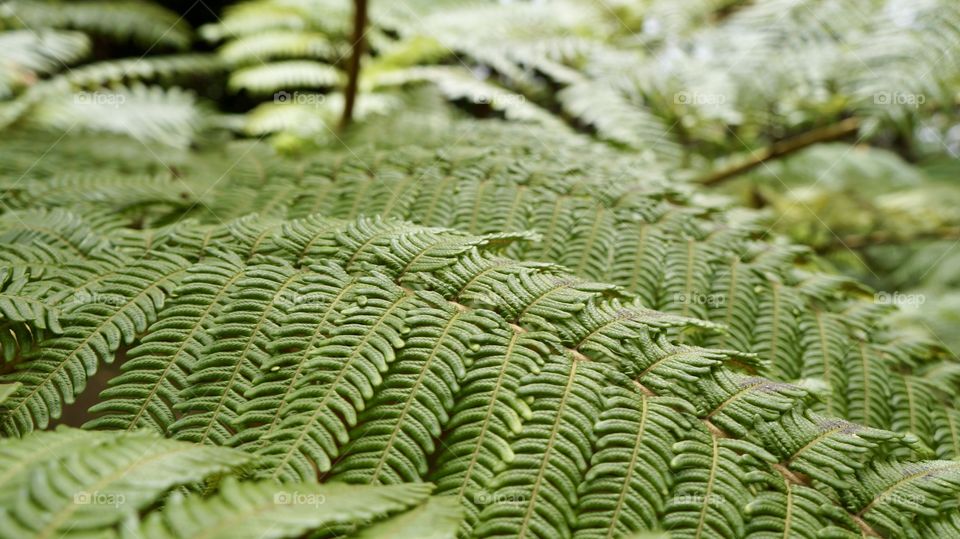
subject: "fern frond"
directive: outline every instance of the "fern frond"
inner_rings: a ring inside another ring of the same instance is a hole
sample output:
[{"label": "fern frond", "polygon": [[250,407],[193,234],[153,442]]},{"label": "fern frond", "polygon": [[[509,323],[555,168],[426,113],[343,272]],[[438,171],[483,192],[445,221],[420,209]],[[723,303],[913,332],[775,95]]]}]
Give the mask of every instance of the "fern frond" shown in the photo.
[{"label": "fern frond", "polygon": [[3,507],[13,507],[18,493],[29,485],[32,470],[50,462],[56,462],[72,454],[89,450],[107,443],[113,438],[113,434],[78,430],[61,427],[54,431],[38,431],[20,439],[12,438],[4,439],[0,444],[0,454],[4,455],[0,463],[0,483],[3,487],[0,496]]},{"label": "fern frond", "polygon": [[562,129],[563,125],[536,104],[528,102],[526,97],[478,78],[461,67],[437,67],[419,67],[379,74],[364,83],[376,88],[399,86],[424,81],[435,84],[442,94],[452,100],[464,100],[469,103],[489,107],[503,114],[510,120],[536,122]]},{"label": "fern frond", "polygon": [[893,534],[904,534],[906,521],[910,520],[903,517],[902,513],[929,518],[939,515],[940,500],[951,497],[955,498],[960,490],[960,463],[953,461],[928,461],[913,463],[885,462],[880,461],[867,466],[857,474],[859,484],[847,492],[846,502],[863,519]]},{"label": "fern frond", "polygon": [[83,259],[93,258],[107,249],[108,242],[91,228],[83,219],[69,211],[62,209],[30,210],[3,213],[0,217],[0,239],[6,244],[19,244],[31,247],[38,244],[54,247],[67,253],[72,257]]},{"label": "fern frond", "polygon": [[676,455],[670,463],[675,482],[666,509],[664,523],[673,536],[698,538],[715,536],[724,537],[744,536],[745,526],[742,510],[747,501],[743,479],[749,466],[742,466],[737,454],[737,446],[727,446],[727,440],[702,430],[694,430],[683,440],[674,444],[673,449]]},{"label": "fern frond", "polygon": [[12,96],[14,92],[33,83],[38,76],[59,71],[63,66],[72,64],[89,53],[90,43],[86,35],[76,32],[17,30],[0,33],[0,63],[6,67],[0,77],[0,100]]},{"label": "fern frond", "polygon": [[[321,280],[311,283],[300,291],[301,295],[293,298],[293,303],[269,346],[274,355],[260,366],[260,375],[253,380],[253,388],[246,396],[250,400],[243,407],[238,421],[244,428],[231,443],[252,451],[271,441],[270,436],[277,429],[289,402],[304,376],[308,375],[308,362],[332,329],[341,311],[349,306],[353,289],[358,283],[337,266],[331,264],[317,269],[316,273],[323,276]],[[271,465],[264,459],[264,469]]]},{"label": "fern frond", "polygon": [[624,359],[624,369],[635,377],[638,382],[655,391],[669,391],[682,394],[688,398],[693,398],[694,390],[686,389],[686,385],[695,383],[716,367],[729,361],[735,359],[749,366],[756,366],[754,357],[740,355],[733,352],[707,349],[682,345],[673,345],[664,333],[658,334],[640,334],[633,337],[629,343],[628,354]]},{"label": "fern frond", "polygon": [[[229,471],[248,460],[249,456],[232,450],[188,444],[145,433],[118,435],[80,435],[71,429],[39,434],[35,440],[9,442],[14,450],[22,443],[45,443],[49,440],[59,446],[66,436],[73,444],[73,450],[68,453],[56,449],[43,452],[44,461],[32,460],[29,480],[21,483],[14,503],[0,511],[0,534],[6,537],[83,536],[106,532],[126,516],[147,507],[172,487],[197,482],[205,477]],[[78,440],[89,444],[76,446]]]},{"label": "fern frond", "polygon": [[[238,451],[165,439],[153,433],[92,432],[62,427],[55,431],[34,433],[23,438],[0,441],[0,453],[9,458],[0,465],[0,484],[4,485],[3,497],[10,499],[0,511],[0,537],[30,536],[163,538],[172,537],[284,537],[313,532],[361,532],[371,537],[409,536],[417,526],[432,525],[437,537],[453,538],[460,522],[459,511],[451,498],[430,498],[433,485],[420,483],[382,487],[261,482],[238,482],[235,476],[251,456]],[[202,489],[205,478],[210,488]]]},{"label": "fern frond", "polygon": [[681,401],[633,395],[618,386],[604,389],[605,405],[596,427],[598,438],[586,480],[580,487],[576,537],[607,537],[656,528],[669,495],[672,481],[669,464],[673,457],[673,445],[685,430],[691,428],[690,419],[676,412],[675,405],[689,413],[694,411]]},{"label": "fern frond", "polygon": [[187,147],[198,125],[199,113],[193,95],[189,92],[175,88],[167,90],[157,86],[138,85],[110,91],[80,92],[69,94],[55,93],[34,105],[31,121],[41,126],[66,131],[78,125],[85,129],[127,135],[143,142],[158,142],[180,148]]},{"label": "fern frond", "polygon": [[552,352],[550,348],[559,348],[559,343],[553,342],[549,335],[495,329],[482,336],[473,337],[471,347],[476,349],[472,358],[473,362],[456,395],[456,404],[445,427],[448,433],[441,441],[435,468],[430,477],[438,485],[438,493],[456,494],[456,498],[467,508],[467,524],[474,524],[485,502],[482,498],[491,486],[491,482],[500,468],[515,459],[510,443],[521,430],[523,422],[530,419],[530,409],[518,394],[521,379],[541,368]]},{"label": "fern frond", "polygon": [[848,419],[867,426],[888,426],[892,413],[890,401],[892,380],[886,375],[886,357],[880,354],[873,344],[860,342],[851,346],[845,364],[850,387],[855,389],[848,394]]},{"label": "fern frond", "polygon": [[266,95],[275,94],[283,90],[327,88],[337,87],[341,84],[343,76],[335,67],[322,63],[303,60],[289,60],[243,68],[233,72],[230,77],[228,87],[235,92],[243,90],[259,95]]},{"label": "fern frond", "polygon": [[828,418],[794,409],[775,422],[758,424],[757,432],[764,442],[781,461],[785,467],[798,474],[802,474],[837,489],[850,488],[856,470],[862,467],[880,446],[887,443],[898,443],[905,436],[886,431],[872,429],[842,420]]},{"label": "fern frond", "polygon": [[[749,503],[744,511],[748,519],[746,525],[746,537],[750,539],[771,539],[775,537],[793,537],[809,539],[828,533],[833,537],[849,539],[863,536],[852,531],[856,526],[852,520],[841,515],[831,515],[822,508],[831,504],[830,499],[819,490],[781,479],[774,482],[780,490],[765,492]],[[831,517],[841,520],[845,526],[837,526]]]},{"label": "fern frond", "polygon": [[586,307],[589,301],[596,293],[616,294],[616,287],[565,276],[557,276],[531,271],[522,271],[509,276],[507,280],[493,284],[493,291],[498,299],[497,309],[508,319],[516,323],[554,333],[558,332],[558,325]]},{"label": "fern frond", "polygon": [[213,76],[223,69],[222,63],[215,55],[207,53],[182,53],[173,55],[153,55],[141,58],[110,60],[89,63],[72,69],[51,81],[54,85],[64,81],[78,89],[92,89],[120,84],[128,84],[132,81],[146,82],[151,81],[169,82],[180,79],[184,76]]},{"label": "fern frond", "polygon": [[576,525],[574,518],[578,498],[577,487],[583,480],[590,462],[591,442],[582,429],[599,411],[602,401],[601,393],[606,374],[602,367],[583,362],[555,360],[543,368],[538,375],[529,375],[520,381],[519,398],[533,397],[529,418],[512,445],[513,458],[503,472],[494,477],[487,492],[475,496],[474,504],[485,505],[480,514],[481,521],[474,530],[476,534],[489,537],[502,536],[567,536]]},{"label": "fern frond", "polygon": [[148,49],[158,46],[176,49],[185,49],[191,44],[191,32],[188,25],[174,13],[152,2],[143,2],[128,0],[87,0],[80,2],[10,0],[5,3],[0,11],[0,20],[8,21],[15,27],[22,25],[28,28],[49,28],[74,29],[104,36],[120,41],[131,41]]},{"label": "fern frond", "polygon": [[208,333],[226,301],[235,283],[243,277],[246,267],[236,256],[223,254],[216,258],[190,267],[177,287],[171,293],[172,298],[165,307],[163,317],[150,325],[144,338],[128,352],[127,359],[121,367],[121,374],[110,380],[110,386],[101,393],[101,401],[90,408],[90,413],[100,415],[86,424],[86,428],[133,430],[139,428],[148,428],[164,434],[177,417],[173,409],[180,400],[180,394],[188,384],[187,377],[194,369],[201,353],[213,340]]},{"label": "fern frond", "polygon": [[[138,539],[161,539],[178,537],[245,538],[279,538],[303,535],[315,530],[329,531],[341,528],[362,527],[386,515],[412,509],[394,518],[417,518],[419,511],[428,511],[433,514],[435,504],[442,503],[428,498],[432,487],[428,484],[399,485],[378,487],[331,484],[326,485],[298,484],[277,485],[271,482],[238,482],[232,478],[223,482],[215,496],[210,498],[198,496],[176,497],[161,511],[151,513],[129,536]],[[366,528],[378,538],[381,531],[394,529],[398,522],[388,520]]]},{"label": "fern frond", "polygon": [[381,276],[374,275],[361,278],[352,291],[352,305],[344,309],[327,337],[307,359],[303,376],[292,381],[293,390],[283,407],[279,415],[281,419],[259,452],[263,465],[258,473],[274,477],[315,478],[317,471],[327,472],[343,446],[350,440],[346,430],[357,425],[359,414],[375,396],[374,392],[383,382],[383,375],[396,357],[396,349],[410,329],[404,322],[407,310],[411,308],[412,296]]},{"label": "fern frond", "polygon": [[173,408],[184,415],[168,429],[176,438],[199,443],[213,443],[224,446],[238,430],[236,422],[259,368],[269,355],[267,347],[288,309],[292,307],[308,276],[306,271],[297,270],[277,260],[270,260],[249,266],[243,277],[236,282],[228,298],[230,305],[223,309],[213,321],[212,340],[207,343],[180,393],[180,399]]},{"label": "fern frond", "polygon": [[44,183],[35,182],[28,185],[23,194],[23,201],[33,207],[49,207],[88,203],[118,212],[123,212],[131,209],[155,206],[164,206],[171,210],[184,211],[197,202],[193,188],[171,189],[169,177],[161,175],[135,177],[125,176],[106,176],[99,174],[65,174],[50,179]]},{"label": "fern frond", "polygon": [[271,31],[240,37],[229,42],[219,49],[218,53],[225,61],[234,66],[258,64],[281,59],[312,58],[322,60],[336,60],[339,53],[332,42],[324,34],[312,32]]},{"label": "fern frond", "polygon": [[211,42],[274,31],[286,30],[290,31],[317,30],[329,35],[338,36],[346,36],[349,31],[349,3],[338,0],[264,0],[239,3],[228,8],[219,23],[201,26],[200,35]]},{"label": "fern frond", "polygon": [[0,318],[13,322],[29,322],[34,326],[40,329],[48,329],[54,333],[62,332],[58,319],[58,311],[43,300],[48,287],[29,287],[30,281],[22,275],[18,275],[16,272],[6,268],[0,270]]},{"label": "fern frond", "polygon": [[628,100],[615,90],[602,84],[586,80],[582,80],[563,89],[557,96],[567,113],[577,118],[585,124],[595,129],[601,138],[638,150],[644,158],[650,161],[665,160],[675,162],[679,159],[681,152],[676,140],[675,125],[670,125],[647,110],[630,104]]},{"label": "fern frond", "polygon": [[475,345],[470,340],[496,327],[498,323],[480,311],[469,313],[449,305],[443,298],[434,294],[419,293],[415,307],[407,311],[404,324],[409,327],[396,361],[385,377],[374,399],[359,418],[359,424],[351,434],[352,442],[332,470],[332,477],[350,482],[395,483],[422,479],[428,471],[421,463],[437,449],[432,439],[439,437],[453,407],[454,397],[465,374],[465,364],[471,362],[468,351]]},{"label": "fern frond", "polygon": [[811,313],[806,313],[799,319],[800,345],[805,352],[801,377],[805,379],[813,377],[820,378],[829,383],[829,390],[826,397],[826,411],[833,414],[845,416],[846,397],[843,393],[843,389],[846,385],[846,374],[844,364],[847,353],[846,343],[846,328],[840,315],[816,309]]},{"label": "fern frond", "polygon": [[698,380],[697,384],[701,400],[701,406],[705,418],[725,431],[744,436],[752,429],[757,418],[762,418],[767,421],[775,421],[807,397],[807,392],[799,387],[758,377],[748,377],[735,375],[728,372],[718,372]]},{"label": "fern frond", "polygon": [[941,397],[937,390],[938,382],[911,375],[904,375],[893,380],[891,386],[891,397],[892,413],[891,420],[892,430],[900,432],[908,432],[922,440],[932,440],[936,412],[941,401]]},{"label": "fern frond", "polygon": [[110,363],[121,346],[128,345],[155,320],[166,298],[189,264],[178,257],[167,255],[132,263],[124,273],[105,279],[100,286],[89,291],[82,290],[73,295],[73,303],[60,319],[66,327],[62,335],[46,339],[42,348],[17,366],[16,371],[2,376],[3,382],[18,382],[23,385],[3,406],[3,430],[8,433],[24,433],[47,426],[51,420],[59,418],[64,404],[74,402],[75,397],[85,388],[87,379],[96,372],[101,362]]}]

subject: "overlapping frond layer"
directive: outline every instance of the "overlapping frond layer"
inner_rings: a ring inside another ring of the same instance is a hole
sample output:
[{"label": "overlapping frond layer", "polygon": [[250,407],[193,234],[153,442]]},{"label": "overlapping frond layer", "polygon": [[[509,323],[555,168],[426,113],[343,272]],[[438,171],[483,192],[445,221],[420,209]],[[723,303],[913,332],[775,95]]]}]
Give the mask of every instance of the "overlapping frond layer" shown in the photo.
[{"label": "overlapping frond layer", "polygon": [[[383,218],[341,220],[312,215],[300,219],[244,218],[229,222],[127,232],[122,243],[100,247],[144,258],[126,270],[108,269],[89,292],[118,298],[64,309],[63,334],[39,342],[39,355],[22,358],[3,382],[21,384],[4,404],[7,432],[24,433],[46,423],[102,362],[110,362],[119,346],[136,341],[123,371],[104,393],[91,427],[124,430],[142,426],[186,441],[236,447],[252,459],[248,472],[264,480],[394,485],[429,480],[464,508],[465,520],[452,519],[447,501],[433,503],[382,525],[384,530],[408,530],[422,519],[458,524],[462,533],[507,537],[609,536],[667,526],[674,537],[763,537],[771,531],[830,529],[836,536],[898,532],[907,520],[915,530],[950,529],[954,521],[930,508],[956,500],[959,490],[947,461],[925,461],[916,437],[821,417],[812,390],[757,375],[784,372],[768,366],[804,357],[769,352],[768,358],[699,346],[719,326],[647,309],[621,287],[589,281],[552,264],[516,262],[510,253],[527,253],[538,237],[527,233],[471,233]],[[224,484],[220,499],[175,501],[142,524],[157,534],[202,505],[213,520],[190,524],[201,528],[276,491],[272,483]],[[509,208],[550,191],[527,177],[519,166],[503,169],[512,177],[493,189]],[[435,219],[457,221],[440,176],[416,195],[434,201]],[[404,206],[388,195],[393,186],[384,174],[385,186],[355,182],[375,204]],[[662,191],[643,199],[646,214],[667,203],[681,216],[682,200]],[[851,398],[851,409],[881,423],[874,394]],[[875,491],[924,495],[923,503],[870,502]],[[280,509],[274,514],[285,526],[303,525],[303,517]],[[727,228],[707,236],[726,246],[737,236]],[[354,213],[365,213],[358,199],[337,199]],[[258,181],[243,167],[232,182]],[[688,232],[711,221],[682,219]],[[301,492],[321,494],[326,487],[300,486]],[[798,297],[817,286],[790,286]],[[756,336],[757,342],[772,342],[771,329]],[[82,263],[87,247],[71,254]],[[756,313],[772,311],[759,302]],[[42,273],[29,282],[45,283]]]},{"label": "overlapping frond layer", "polygon": [[[459,519],[458,509],[447,500],[430,498],[432,485],[423,483],[380,487],[297,483],[282,485],[271,482],[239,482],[234,476],[251,457],[242,451],[165,439],[151,432],[113,433],[62,428],[0,442],[0,453],[5,457],[0,467],[0,481],[5,501],[0,513],[1,537],[122,537],[158,539],[177,537],[292,537],[315,531],[363,532],[368,537],[397,537],[391,534],[419,524],[429,525],[437,537],[453,537]],[[212,488],[204,492],[203,480]]]},{"label": "overlapping frond layer", "polygon": [[147,50],[157,47],[169,49],[186,49],[193,39],[190,28],[181,16],[155,3],[126,0],[89,0],[81,2],[70,2],[55,0],[13,0],[5,2],[0,12],[0,20],[12,27],[23,27],[30,30],[45,28],[73,29],[118,40],[133,41]]},{"label": "overlapping frond layer", "polygon": [[[577,146],[567,137],[529,128],[458,123],[449,136],[462,138],[454,147],[404,146],[397,150],[332,152],[296,162],[272,159],[254,147],[244,149],[215,189],[220,198],[195,215],[210,223],[254,212],[273,218],[307,217],[316,213],[350,219],[365,215],[405,218],[425,225],[453,227],[474,234],[533,231],[536,238],[456,240],[462,245],[503,241],[504,259],[461,257],[454,264],[434,266],[433,258],[456,248],[428,229],[389,241],[396,226],[389,221],[357,225],[381,231],[370,245],[356,244],[357,253],[336,256],[348,268],[361,261],[388,266],[403,274],[402,281],[458,295],[466,305],[510,308],[510,298],[542,286],[544,294],[554,287],[565,294],[560,310],[579,304],[577,285],[565,277],[547,277],[558,270],[542,266],[539,278],[530,278],[513,258],[559,263],[580,277],[616,284],[647,308],[710,321],[723,330],[684,332],[685,343],[756,353],[763,362],[759,374],[807,387],[819,397],[813,408],[878,428],[911,431],[939,452],[955,446],[940,434],[950,427],[951,396],[955,376],[943,384],[930,383],[939,371],[951,365],[931,343],[914,334],[889,331],[883,319],[888,306],[873,302],[871,294],[847,280],[817,273],[801,248],[764,242],[762,222],[755,213],[698,208],[696,199],[681,186],[664,184],[630,168],[630,163],[603,148]],[[298,263],[330,257],[335,249],[312,238],[310,228],[338,226],[335,221],[306,219],[287,225],[283,251]],[[540,330],[538,308],[552,314],[549,295],[524,315]],[[525,282],[519,292],[498,278],[515,273]],[[155,204],[147,210],[163,215],[171,210]],[[106,206],[119,202],[108,197],[98,201]],[[897,380],[904,371],[912,373],[905,383]],[[550,331],[571,331],[552,323]],[[600,343],[615,353],[616,344]],[[162,234],[182,234],[172,228]]]}]

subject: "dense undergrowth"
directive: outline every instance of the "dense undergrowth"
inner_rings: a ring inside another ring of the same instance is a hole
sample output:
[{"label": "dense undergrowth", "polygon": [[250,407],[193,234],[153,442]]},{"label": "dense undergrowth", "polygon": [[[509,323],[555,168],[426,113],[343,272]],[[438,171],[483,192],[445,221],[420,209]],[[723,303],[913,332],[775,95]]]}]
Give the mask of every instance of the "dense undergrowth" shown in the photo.
[{"label": "dense undergrowth", "polygon": [[[617,28],[591,3],[516,6],[517,20],[497,20],[498,6],[462,6],[448,12],[414,4],[374,10],[355,126],[335,131],[344,56],[349,5],[274,1],[242,4],[199,33],[222,46],[217,53],[86,64],[55,75],[88,38],[145,40],[173,50],[190,48],[191,31],[157,32],[173,22],[125,2],[83,2],[55,17],[30,3],[4,2],[0,15],[23,27],[0,38],[39,40],[32,25],[55,27],[6,86],[13,97],[0,109],[9,122],[0,146],[0,271],[2,440],[0,535],[173,537],[428,536],[612,537],[654,530],[671,537],[950,537],[960,534],[959,364],[934,334],[899,321],[894,302],[834,270],[838,263],[816,240],[804,247],[770,232],[784,216],[738,206],[700,184],[720,183],[729,170],[777,175],[778,162],[749,164],[750,154],[723,160],[716,126],[733,122],[732,136],[759,144],[814,121],[839,120],[844,135],[883,141],[919,118],[919,111],[867,107],[863,79],[837,77],[844,106],[783,95],[795,73],[767,89],[807,116],[792,124],[786,110],[732,122],[755,97],[750,81],[737,79],[731,110],[685,110],[710,103],[684,102],[682,132],[665,129],[676,110],[613,75],[616,69],[639,77],[635,47],[667,46],[635,28],[628,3],[616,6]],[[215,86],[222,73],[222,91],[275,97],[242,115],[217,114],[174,85]],[[763,2],[718,15],[701,34],[668,17],[694,43],[722,43],[723,32],[743,32],[769,8]],[[879,15],[858,19],[857,33],[815,36],[836,47],[864,47],[880,38]],[[129,16],[129,36],[87,17],[109,10]],[[904,73],[902,64],[876,59],[872,75],[888,81]],[[464,59],[495,74],[483,80],[465,68]],[[914,19],[933,25],[954,19],[929,19],[927,2]],[[936,83],[948,87],[953,73],[943,68]],[[801,8],[783,23],[802,26]],[[524,32],[530,19],[553,24]],[[673,75],[691,83],[696,70]],[[765,201],[777,194],[749,188]]]}]

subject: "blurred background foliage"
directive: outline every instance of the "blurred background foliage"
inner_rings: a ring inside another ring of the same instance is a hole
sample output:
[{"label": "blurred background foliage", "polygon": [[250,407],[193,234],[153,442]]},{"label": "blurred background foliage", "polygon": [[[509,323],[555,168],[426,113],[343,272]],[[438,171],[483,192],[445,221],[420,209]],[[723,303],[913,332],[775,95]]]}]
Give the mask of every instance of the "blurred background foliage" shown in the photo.
[{"label": "blurred background foliage", "polygon": [[[953,0],[556,0],[550,1],[372,0],[355,117],[362,126],[416,99],[416,88],[432,85],[465,114],[544,124],[556,129],[583,132],[634,153],[637,165],[679,182],[698,182],[745,205],[769,210],[770,231],[784,234],[822,256],[825,263],[866,282],[902,308],[902,324],[929,328],[953,351],[960,349],[960,335],[951,329],[960,317],[960,218],[958,94],[960,79],[960,4]],[[74,134],[93,131],[131,136],[165,161],[183,150],[231,137],[268,138],[280,152],[299,153],[342,142],[338,126],[350,49],[352,1],[344,0],[148,1],[118,0],[6,0],[0,3],[0,124],[11,131],[52,130]],[[404,138],[411,134],[389,131],[378,136]]]}]

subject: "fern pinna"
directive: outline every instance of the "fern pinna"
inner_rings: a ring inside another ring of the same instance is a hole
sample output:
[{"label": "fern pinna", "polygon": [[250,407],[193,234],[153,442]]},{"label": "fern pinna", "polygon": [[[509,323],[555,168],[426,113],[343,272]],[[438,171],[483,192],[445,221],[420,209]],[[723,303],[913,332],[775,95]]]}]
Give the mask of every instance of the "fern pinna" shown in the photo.
[{"label": "fern pinna", "polygon": [[[111,532],[160,537],[270,532],[277,537],[355,533],[376,536],[418,535],[427,523],[442,536],[611,537],[660,528],[671,537],[934,537],[960,534],[956,510],[960,487],[954,409],[948,396],[956,378],[931,379],[954,368],[925,342],[892,332],[857,284],[819,273],[801,249],[765,242],[749,212],[717,212],[682,188],[644,177],[615,153],[556,136],[547,150],[515,126],[455,121],[475,131],[445,151],[426,140],[415,146],[322,153],[300,161],[284,160],[258,145],[203,152],[183,160],[171,182],[199,201],[185,208],[145,189],[141,203],[108,188],[89,198],[91,184],[54,176],[62,195],[45,199],[5,183],[12,208],[2,216],[4,287],[3,429],[9,469],[3,529],[15,535]],[[90,412],[86,430],[47,431],[107,364],[117,360],[121,367]],[[129,501],[119,511],[72,497],[95,489]],[[270,514],[245,528],[226,524],[255,505]],[[289,508],[276,496],[287,492],[328,505]],[[563,166],[545,152],[578,152],[577,166]],[[224,160],[235,164],[219,183],[204,177]],[[135,172],[105,169],[102,181],[110,183]]]}]

